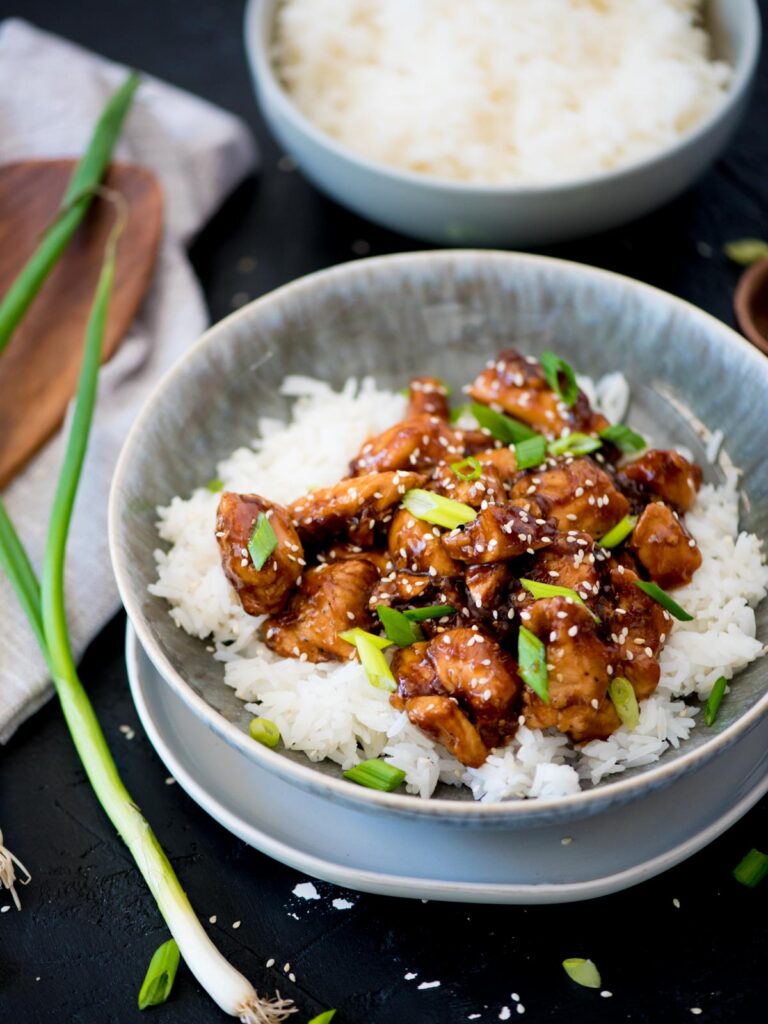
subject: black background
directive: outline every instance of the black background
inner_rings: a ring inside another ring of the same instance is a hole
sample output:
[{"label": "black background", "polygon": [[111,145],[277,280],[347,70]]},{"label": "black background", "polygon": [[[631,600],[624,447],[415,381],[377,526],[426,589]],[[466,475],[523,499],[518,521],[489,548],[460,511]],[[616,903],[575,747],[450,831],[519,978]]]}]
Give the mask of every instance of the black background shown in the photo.
[{"label": "black background", "polygon": [[[492,1022],[518,991],[530,1022],[755,1022],[765,1019],[765,901],[768,885],[750,892],[731,880],[731,869],[751,846],[765,843],[765,801],[708,849],[666,874],[628,892],[583,904],[525,908],[438,904],[345,893],[355,908],[335,911],[329,901],[343,891],[319,882],[320,903],[298,901],[290,892],[301,877],[249,848],[214,823],[176,786],[164,786],[166,771],[144,736],[129,697],[122,655],[124,620],[120,615],[90,647],[81,669],[129,789],[148,815],[202,918],[218,915],[211,932],[223,951],[263,991],[280,990],[297,1001],[299,1023],[328,1007],[338,1007],[337,1024],[453,1024],[476,1012]],[[22,891],[24,909],[0,914],[0,1015],[3,1021],[126,1024],[140,1019],[135,1000],[148,959],[168,934],[142,882],[85,781],[54,702],[23,726],[0,756],[0,822],[8,842],[34,873],[33,883]],[[194,244],[192,255],[215,321],[240,303],[306,272],[354,258],[364,241],[373,255],[419,248],[417,243],[369,225],[316,193],[297,173],[283,170],[255,106],[242,46],[242,4],[237,0],[25,0],[14,8],[0,2],[0,15],[16,14],[113,58],[144,69],[242,115],[254,130],[262,149],[262,169],[241,187]],[[768,57],[764,56],[749,115],[723,160],[684,196],[653,215],[617,231],[547,252],[619,271],[664,288],[731,322],[732,293],[739,272],[720,253],[725,240],[748,235],[768,237]],[[171,1000],[140,1018],[155,1024],[195,1024],[225,1020],[182,966]],[[575,987],[564,975],[559,961],[574,954],[593,957],[613,998]],[[418,992],[418,981],[437,979],[441,987]],[[242,256],[257,261],[252,272],[237,268]],[[122,723],[137,729],[131,742],[118,729]],[[294,985],[281,972],[286,960],[297,977]]]}]

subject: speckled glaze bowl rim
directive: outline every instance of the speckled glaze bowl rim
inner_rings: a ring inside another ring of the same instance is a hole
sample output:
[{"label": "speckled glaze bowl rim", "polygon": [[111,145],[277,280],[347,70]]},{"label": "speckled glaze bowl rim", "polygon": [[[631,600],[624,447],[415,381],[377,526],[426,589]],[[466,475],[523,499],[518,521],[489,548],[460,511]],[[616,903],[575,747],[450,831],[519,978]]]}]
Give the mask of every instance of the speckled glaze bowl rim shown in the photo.
[{"label": "speckled glaze bowl rim", "polygon": [[[472,194],[528,197],[552,195],[602,186],[651,169],[688,148],[692,148],[720,122],[726,120],[752,84],[760,56],[761,20],[756,0],[746,0],[744,11],[747,41],[733,69],[733,78],[721,104],[676,140],[643,157],[609,170],[560,181],[542,184],[479,183],[463,181],[410,171],[359,154],[320,129],[300,111],[278,79],[269,51],[268,31],[272,26],[274,11],[268,20],[263,8],[266,0],[247,0],[244,17],[244,42],[253,76],[259,88],[266,91],[282,117],[317,146],[369,174],[419,188],[452,192],[465,199]],[[276,6],[281,0],[268,0]]]},{"label": "speckled glaze bowl rim", "polygon": [[176,378],[190,371],[203,349],[224,337],[237,335],[240,322],[251,318],[254,312],[298,298],[306,302],[316,287],[375,271],[379,267],[421,270],[431,264],[455,266],[465,260],[492,266],[507,265],[512,272],[520,263],[561,275],[578,277],[603,289],[630,289],[640,294],[643,302],[675,307],[684,316],[699,321],[706,334],[753,365],[755,374],[766,379],[768,389],[768,362],[744,338],[713,316],[664,291],[613,272],[570,261],[523,253],[467,249],[426,251],[367,258],[329,268],[301,277],[261,296],[209,328],[164,375],[147,398],[128,433],[114,473],[109,504],[109,540],[113,568],[120,596],[141,644],[162,677],[207,726],[250,759],[299,786],[322,793],[331,799],[408,816],[439,815],[453,818],[458,822],[493,823],[571,817],[600,813],[615,803],[638,798],[650,789],[669,784],[717,756],[746,734],[768,711],[768,689],[756,703],[722,731],[671,762],[662,758],[634,777],[608,781],[570,796],[489,802],[421,798],[410,794],[384,793],[360,787],[297,762],[256,742],[217,711],[192,689],[159,646],[142,611],[142,600],[132,592],[127,557],[120,544],[123,481],[132,475],[132,453],[155,410],[173,391]]}]

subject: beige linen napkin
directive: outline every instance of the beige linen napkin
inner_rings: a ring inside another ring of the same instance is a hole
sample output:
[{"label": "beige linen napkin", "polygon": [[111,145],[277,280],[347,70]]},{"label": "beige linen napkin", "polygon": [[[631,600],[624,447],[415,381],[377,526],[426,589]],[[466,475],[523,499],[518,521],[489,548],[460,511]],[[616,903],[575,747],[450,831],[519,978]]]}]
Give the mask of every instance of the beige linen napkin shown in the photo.
[{"label": "beige linen napkin", "polygon": [[[73,645],[77,657],[119,607],[119,601],[110,566],[107,535],[107,501],[110,481],[120,446],[141,403],[156,381],[206,326],[207,318],[201,290],[186,257],[185,247],[230,190],[255,164],[256,152],[247,128],[240,120],[198,98],[151,78],[145,78],[136,96],[115,156],[152,168],[163,186],[165,203],[164,235],[150,292],[120,349],[102,371],[96,420],[74,515],[67,560],[67,595]],[[93,125],[107,98],[126,75],[126,69],[13,18],[0,24],[0,162],[28,158],[77,156],[83,151]],[[7,580],[0,576],[0,744],[52,694],[45,666]],[[38,570],[41,562],[47,519],[64,441],[61,434],[52,440],[4,492],[4,499]]]}]

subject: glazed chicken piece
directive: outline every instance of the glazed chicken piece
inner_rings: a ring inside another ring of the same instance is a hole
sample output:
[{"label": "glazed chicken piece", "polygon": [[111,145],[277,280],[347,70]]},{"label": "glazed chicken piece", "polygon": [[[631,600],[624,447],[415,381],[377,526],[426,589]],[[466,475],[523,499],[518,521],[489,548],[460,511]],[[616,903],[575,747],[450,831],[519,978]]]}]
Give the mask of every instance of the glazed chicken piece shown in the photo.
[{"label": "glazed chicken piece", "polygon": [[671,589],[689,583],[702,561],[702,556],[694,540],[672,510],[662,502],[652,502],[646,506],[632,534],[629,545],[654,582],[664,589]]},{"label": "glazed chicken piece", "polygon": [[452,430],[445,420],[435,415],[421,415],[399,422],[378,436],[367,441],[350,464],[351,474],[358,475],[366,473],[402,470],[417,471],[430,468],[440,461],[455,461],[464,458],[465,450],[461,432]]},{"label": "glazed chicken piece", "polygon": [[414,697],[405,703],[405,709],[411,722],[418,728],[441,744],[465,766],[479,768],[486,760],[488,751],[476,728],[451,697],[440,695]]},{"label": "glazed chicken piece", "polygon": [[378,570],[369,560],[345,560],[314,567],[307,571],[284,612],[269,618],[265,624],[265,644],[282,657],[302,658],[312,662],[349,659],[355,657],[355,648],[340,638],[339,633],[354,627],[368,628],[372,621],[368,604],[369,594],[378,577]]},{"label": "glazed chicken piece", "polygon": [[387,552],[373,549],[366,549],[350,543],[337,543],[332,547],[317,554],[318,563],[328,563],[347,560],[365,560],[375,566],[380,577],[388,575],[394,570],[394,566]]},{"label": "glazed chicken piece", "polygon": [[412,601],[425,596],[434,587],[434,581],[431,576],[403,571],[394,571],[380,579],[373,589],[370,596],[369,605],[373,610],[378,604],[393,605],[401,603],[406,604]]},{"label": "glazed chicken piece", "polygon": [[477,509],[493,504],[502,504],[506,502],[506,492],[500,474],[494,465],[484,460],[484,455],[476,456],[479,466],[473,466],[465,462],[461,465],[454,463],[465,477],[474,475],[474,471],[479,469],[479,476],[475,479],[462,479],[449,463],[439,463],[435,468],[429,489]]},{"label": "glazed chicken piece", "polygon": [[525,723],[529,728],[555,727],[578,742],[607,737],[619,727],[620,721],[607,692],[616,660],[615,651],[601,641],[597,634],[595,622],[586,607],[559,596],[536,601],[520,614],[523,624],[545,644],[549,679],[549,704],[544,703],[537,694],[526,688],[524,713]]},{"label": "glazed chicken piece", "polygon": [[377,521],[387,522],[391,515],[390,509],[399,504],[407,490],[420,486],[425,478],[418,474],[407,472],[382,472],[344,479],[332,487],[319,489],[304,495],[288,506],[288,510],[304,542],[320,542],[334,536],[347,536],[357,545],[366,547],[371,545]]},{"label": "glazed chicken piece", "polygon": [[550,437],[559,437],[565,430],[595,433],[608,426],[608,421],[600,414],[591,409],[585,394],[579,390],[577,400],[571,408],[566,407],[557,393],[552,390],[538,361],[530,357],[524,357],[512,348],[499,354],[496,360],[489,362],[470,387],[469,393],[475,400],[498,408]]},{"label": "glazed chicken piece", "polygon": [[511,489],[510,498],[519,504],[528,501],[532,509],[538,509],[541,516],[552,517],[562,531],[575,529],[585,532],[596,538],[603,536],[629,512],[628,500],[617,490],[608,474],[589,458],[568,459],[560,460],[554,468],[534,471],[520,478]]},{"label": "glazed chicken piece", "polygon": [[637,459],[624,466],[618,476],[620,484],[627,487],[629,492],[639,492],[646,500],[660,498],[681,513],[687,511],[693,503],[702,481],[702,473],[699,466],[691,463],[676,451],[651,449],[644,453]]},{"label": "glazed chicken piece", "polygon": [[517,707],[522,689],[514,661],[495,640],[476,629],[459,628],[443,632],[425,644],[416,644],[396,652],[391,668],[398,683],[398,694],[392,699],[395,706],[402,707],[402,701],[426,694],[442,694],[455,698],[461,708],[474,724],[485,746],[490,748],[505,742],[514,733],[517,723]]},{"label": "glazed chicken piece", "polygon": [[448,399],[448,390],[440,379],[427,376],[412,379],[409,386],[409,402],[406,419],[422,415],[436,416],[448,422],[450,413]]},{"label": "glazed chicken piece", "polygon": [[660,677],[660,667],[657,659],[672,626],[671,618],[664,608],[635,585],[639,577],[629,567],[612,561],[609,571],[609,584],[610,598],[606,601],[605,620],[617,650],[616,674],[627,678],[632,684],[638,699],[644,699],[656,690]]},{"label": "glazed chicken piece", "polygon": [[443,536],[442,543],[453,559],[478,564],[499,562],[525,554],[531,554],[536,550],[553,542],[556,532],[554,523],[533,515],[514,505],[492,505],[479,513],[475,519],[464,527],[453,531]]},{"label": "glazed chicken piece", "polygon": [[388,542],[389,557],[396,569],[443,579],[461,575],[463,570],[450,556],[442,545],[441,530],[415,517],[402,507],[394,515],[389,529]]},{"label": "glazed chicken piece", "polygon": [[[305,565],[303,547],[286,508],[254,494],[239,494],[224,491],[217,510],[216,533],[224,573],[236,591],[245,613],[255,616],[277,612],[284,606]],[[249,542],[261,513],[266,516],[277,540],[277,545],[260,570],[256,569],[248,549]]]},{"label": "glazed chicken piece", "polygon": [[512,577],[512,572],[509,566],[503,562],[480,565],[468,565],[465,574],[465,584],[472,604],[478,609],[486,608],[492,610],[502,602]]},{"label": "glazed chicken piece", "polygon": [[[594,549],[594,543],[589,534],[580,531],[572,530],[565,533],[558,533],[552,544],[538,551],[531,567],[525,574],[527,578],[540,582],[572,589],[589,604],[600,594],[600,575]],[[529,593],[527,604],[533,600]]]}]

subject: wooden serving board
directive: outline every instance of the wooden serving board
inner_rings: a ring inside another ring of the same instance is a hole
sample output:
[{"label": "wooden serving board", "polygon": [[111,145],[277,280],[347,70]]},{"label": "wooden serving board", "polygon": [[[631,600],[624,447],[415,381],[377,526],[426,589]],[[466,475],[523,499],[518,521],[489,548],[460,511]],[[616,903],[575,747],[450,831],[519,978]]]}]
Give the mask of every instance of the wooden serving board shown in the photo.
[{"label": "wooden serving board", "polygon": [[[115,206],[97,196],[78,230],[41,289],[0,358],[0,489],[5,485],[60,426],[68,404],[75,392],[81,361],[85,329],[103,259],[104,246],[115,219]],[[123,195],[128,205],[127,221],[118,245],[115,283],[104,342],[104,360],[109,359],[128,330],[151,280],[162,229],[163,196],[156,177],[145,168],[126,164],[112,164],[103,184]],[[0,166],[0,294],[4,294],[40,240],[40,235],[54,218],[76,161],[68,160],[18,162]]]}]

